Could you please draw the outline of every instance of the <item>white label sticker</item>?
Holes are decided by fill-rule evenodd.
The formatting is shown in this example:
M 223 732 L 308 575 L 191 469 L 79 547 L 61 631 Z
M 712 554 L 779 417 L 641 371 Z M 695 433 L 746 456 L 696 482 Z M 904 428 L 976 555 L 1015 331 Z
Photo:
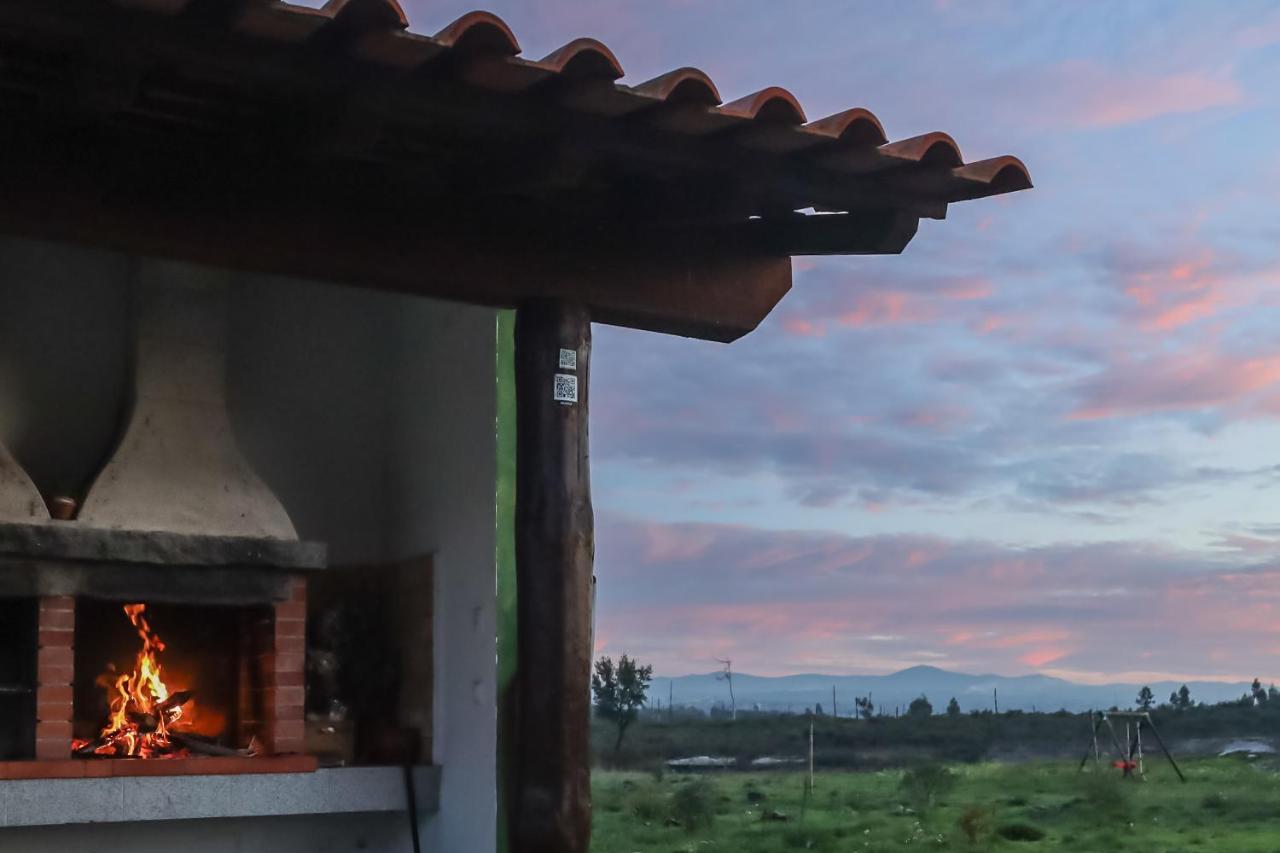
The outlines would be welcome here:
M 559 351 L 559 368 L 563 370 L 576 370 L 577 366 L 577 350 L 561 348 Z
M 578 379 L 575 375 L 556 373 L 554 379 L 553 399 L 557 402 L 569 404 L 578 402 Z

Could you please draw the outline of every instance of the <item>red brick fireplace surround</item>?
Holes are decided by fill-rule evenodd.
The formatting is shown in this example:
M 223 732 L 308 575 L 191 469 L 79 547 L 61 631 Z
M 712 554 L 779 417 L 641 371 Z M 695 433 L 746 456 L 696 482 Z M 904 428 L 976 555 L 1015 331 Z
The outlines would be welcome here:
M 96 679 L 97 673 L 76 673 L 76 595 L 43 595 L 38 597 L 36 628 L 34 760 L 0 761 L 0 779 L 52 778 L 301 772 L 315 770 L 317 761 L 304 753 L 305 717 L 306 579 L 301 575 L 287 575 L 279 586 L 282 599 L 246 610 L 251 643 L 252 657 L 242 662 L 237 694 L 237 733 L 244 743 L 252 739 L 260 751 L 253 756 L 205 756 L 146 761 L 71 757 L 75 724 L 75 685 L 78 679 Z
M 75 598 L 68 596 L 46 596 L 39 600 L 37 628 L 38 632 L 35 756 L 40 761 L 67 759 L 71 750 L 73 709 Z M 12 778 L 12 769 L 7 777 Z

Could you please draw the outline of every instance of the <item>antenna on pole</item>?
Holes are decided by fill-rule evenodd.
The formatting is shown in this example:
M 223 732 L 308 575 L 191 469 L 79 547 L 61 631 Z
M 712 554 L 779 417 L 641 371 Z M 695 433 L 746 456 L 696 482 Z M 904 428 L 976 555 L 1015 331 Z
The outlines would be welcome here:
M 728 684 L 731 701 L 731 719 L 736 721 L 736 703 L 732 683 L 732 663 L 730 659 L 715 659 L 723 666 L 723 671 L 717 675 L 717 680 L 725 680 Z

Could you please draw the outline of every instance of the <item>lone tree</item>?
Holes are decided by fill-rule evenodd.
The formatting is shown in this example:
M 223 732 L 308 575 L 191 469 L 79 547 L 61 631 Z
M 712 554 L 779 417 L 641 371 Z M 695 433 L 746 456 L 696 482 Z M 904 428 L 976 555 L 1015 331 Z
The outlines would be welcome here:
M 952 718 L 958 718 L 961 714 L 961 709 L 956 698 L 952 697 L 949 702 L 946 711 L 947 715 Z
M 907 713 L 909 717 L 926 718 L 932 716 L 933 712 L 933 708 L 926 696 L 922 694 L 921 696 L 911 701 L 908 708 Z
M 615 752 L 620 751 L 626 729 L 637 719 L 640 709 L 644 706 L 653 670 L 652 666 L 641 666 L 624 654 L 619 660 L 616 667 L 611 657 L 603 656 L 596 661 L 591 685 L 596 712 L 600 717 L 612 721 L 617 727 L 617 737 L 615 743 Z
M 1139 692 L 1136 701 L 1138 707 L 1144 711 L 1150 711 L 1155 703 L 1155 698 L 1153 692 L 1150 687 L 1144 685 Z
M 1183 684 L 1179 689 L 1171 694 L 1169 704 L 1175 709 L 1180 711 L 1188 709 L 1191 705 L 1190 692 L 1187 685 Z
M 1269 699 L 1268 692 L 1262 686 L 1259 679 L 1255 678 L 1251 685 L 1252 700 L 1254 705 L 1260 705 L 1265 703 Z

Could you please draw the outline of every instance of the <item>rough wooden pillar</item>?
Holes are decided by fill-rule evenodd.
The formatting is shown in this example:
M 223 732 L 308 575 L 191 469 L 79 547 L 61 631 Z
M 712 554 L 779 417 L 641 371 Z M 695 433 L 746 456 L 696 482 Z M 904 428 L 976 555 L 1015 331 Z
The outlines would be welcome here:
M 516 326 L 517 453 L 516 548 L 518 602 L 518 738 L 511 849 L 520 853 L 583 853 L 588 850 L 591 823 L 589 730 L 594 522 L 590 492 L 587 407 L 590 346 L 590 316 L 585 306 L 540 300 L 518 308 Z

